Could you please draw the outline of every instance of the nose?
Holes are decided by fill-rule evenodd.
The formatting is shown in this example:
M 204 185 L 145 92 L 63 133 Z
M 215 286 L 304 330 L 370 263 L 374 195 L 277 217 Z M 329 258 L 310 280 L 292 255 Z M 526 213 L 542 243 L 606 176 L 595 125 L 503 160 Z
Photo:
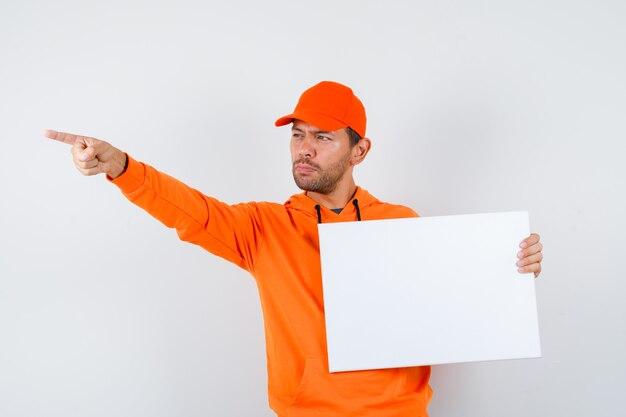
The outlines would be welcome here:
M 311 135 L 307 134 L 300 142 L 300 145 L 298 150 L 298 154 L 300 158 L 312 158 L 315 156 L 315 152 L 314 139 Z

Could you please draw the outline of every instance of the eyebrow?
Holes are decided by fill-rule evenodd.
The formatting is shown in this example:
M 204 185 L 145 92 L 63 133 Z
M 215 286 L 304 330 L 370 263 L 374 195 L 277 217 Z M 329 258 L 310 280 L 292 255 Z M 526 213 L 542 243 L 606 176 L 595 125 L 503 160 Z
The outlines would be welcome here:
M 311 133 L 318 134 L 327 134 L 334 135 L 332 131 L 316 130 Z M 301 129 L 296 127 L 292 127 L 292 131 L 296 131 L 304 133 L 304 130 Z

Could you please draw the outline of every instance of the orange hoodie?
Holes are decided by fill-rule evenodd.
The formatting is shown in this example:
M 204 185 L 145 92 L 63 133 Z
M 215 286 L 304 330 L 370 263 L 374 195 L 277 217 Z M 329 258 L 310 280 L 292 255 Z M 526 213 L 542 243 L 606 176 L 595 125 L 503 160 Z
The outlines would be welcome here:
M 135 161 L 131 156 L 125 173 L 112 181 L 130 201 L 144 209 L 168 227 L 175 228 L 181 240 L 191 242 L 249 271 L 256 281 L 260 296 L 265 326 L 269 400 L 270 407 L 281 417 L 337 416 L 388 417 L 427 416 L 426 408 L 431 396 L 429 384 L 430 367 L 417 367 L 334 373 L 329 373 L 327 357 L 324 310 L 318 236 L 316 203 L 303 193 L 292 196 L 284 205 L 262 202 L 228 205 L 193 189 L 148 165 Z M 357 200 L 362 220 L 416 217 L 416 213 L 407 207 L 383 203 L 359 187 L 352 200 Z M 351 200 L 339 215 L 324 207 L 318 208 L 322 223 L 357 220 L 357 208 Z

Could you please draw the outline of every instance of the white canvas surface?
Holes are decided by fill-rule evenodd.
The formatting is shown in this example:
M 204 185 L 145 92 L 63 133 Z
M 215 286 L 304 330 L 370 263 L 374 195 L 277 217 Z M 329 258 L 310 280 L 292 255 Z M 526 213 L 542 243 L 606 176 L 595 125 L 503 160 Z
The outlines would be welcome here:
M 515 264 L 520 241 L 529 234 L 528 212 L 509 212 L 505 213 L 480 214 L 321 224 L 319 231 L 330 372 L 505 359 L 541 357 L 533 274 L 520 274 Z

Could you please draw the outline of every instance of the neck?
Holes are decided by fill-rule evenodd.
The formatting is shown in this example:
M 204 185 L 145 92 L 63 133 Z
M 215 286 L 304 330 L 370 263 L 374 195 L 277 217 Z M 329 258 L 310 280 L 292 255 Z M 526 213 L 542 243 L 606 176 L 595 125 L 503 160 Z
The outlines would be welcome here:
M 346 205 L 356 192 L 356 185 L 352 177 L 351 180 L 344 184 L 338 184 L 336 188 L 331 193 L 325 194 L 307 191 L 306 195 L 319 204 L 330 209 L 346 207 Z

